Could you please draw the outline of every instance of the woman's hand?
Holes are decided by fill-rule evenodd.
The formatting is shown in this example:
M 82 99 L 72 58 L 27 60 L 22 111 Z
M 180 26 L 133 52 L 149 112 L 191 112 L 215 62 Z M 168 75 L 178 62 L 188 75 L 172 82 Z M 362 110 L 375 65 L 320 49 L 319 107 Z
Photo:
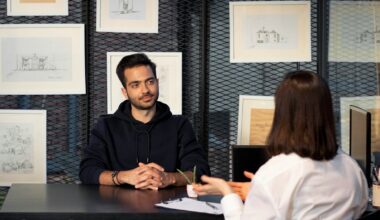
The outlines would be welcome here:
M 228 182 L 228 184 L 232 189 L 234 192 L 238 194 L 244 202 L 247 196 L 251 186 L 251 182 Z M 254 176 L 254 174 L 250 172 L 246 171 L 244 171 L 244 176 L 252 180 L 252 179 Z
M 210 177 L 203 175 L 200 179 L 207 184 L 200 185 L 202 184 L 194 184 L 193 186 L 198 195 L 225 195 L 229 194 L 233 192 L 231 188 L 227 183 L 225 180 L 218 178 Z

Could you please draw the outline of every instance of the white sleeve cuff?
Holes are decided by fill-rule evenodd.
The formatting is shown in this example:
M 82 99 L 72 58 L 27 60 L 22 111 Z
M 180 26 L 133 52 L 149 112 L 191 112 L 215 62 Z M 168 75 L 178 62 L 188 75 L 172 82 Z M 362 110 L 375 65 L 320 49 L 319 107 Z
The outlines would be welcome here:
M 222 198 L 221 203 L 224 215 L 226 220 L 229 219 L 240 219 L 241 214 L 243 210 L 243 203 L 239 196 L 237 194 L 233 193 L 227 195 Z

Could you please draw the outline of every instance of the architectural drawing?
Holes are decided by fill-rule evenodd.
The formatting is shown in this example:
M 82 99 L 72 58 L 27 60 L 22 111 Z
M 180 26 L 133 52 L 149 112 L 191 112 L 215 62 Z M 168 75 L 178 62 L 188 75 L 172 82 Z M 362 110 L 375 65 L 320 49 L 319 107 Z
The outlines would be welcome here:
M 56 66 L 53 64 L 52 59 L 45 55 L 38 55 L 35 53 L 31 55 L 20 55 L 17 60 L 17 65 L 15 70 L 31 71 L 35 71 L 36 70 L 41 71 L 56 70 Z
M 133 2 L 136 0 L 114 0 L 114 2 L 110 1 L 110 5 L 112 16 L 123 17 L 127 16 L 127 17 L 131 19 L 141 12 L 141 2 Z
M 286 42 L 284 36 L 283 36 L 275 30 L 267 30 L 264 25 L 261 29 L 252 33 L 252 38 L 251 36 L 252 43 L 252 47 L 257 44 L 275 44 L 284 43 Z
M 380 62 L 380 52 L 379 48 L 380 42 L 380 26 L 377 25 L 380 23 L 380 2 L 372 1 L 332 1 L 330 6 L 329 51 L 329 62 L 373 62 L 377 63 Z
M 377 25 L 375 29 L 376 30 L 365 30 L 357 34 L 359 35 L 356 38 L 356 42 L 359 44 L 365 43 L 366 44 L 380 44 L 380 30 Z
M 119 9 L 121 14 L 126 14 L 135 12 L 133 6 L 134 0 L 119 0 Z
M 249 1 L 245 2 L 230 2 L 230 62 L 235 63 L 264 62 L 290 62 L 311 61 L 311 49 L 310 2 L 306 1 Z
M 2 124 L 0 127 L 0 174 L 29 174 L 33 172 L 34 165 L 33 164 L 33 149 L 32 126 L 29 124 Z
M 96 31 L 103 32 L 111 32 L 134 33 L 158 33 L 158 0 L 96 0 L 97 4 L 96 9 L 97 13 L 96 20 Z
M 8 82 L 23 81 L 28 81 L 32 82 L 41 81 L 69 81 L 72 77 L 71 73 L 72 65 L 72 42 L 70 38 L 46 38 L 43 37 L 39 38 L 30 39 L 24 38 L 4 38 L 1 45 L 2 68 L 3 80 Z
M 170 75 L 170 67 L 166 65 L 158 65 L 157 68 L 157 76 L 159 80 L 159 100 L 164 102 L 168 102 L 167 98 L 171 96 L 167 93 L 171 92 L 169 90 L 168 82 L 168 78 Z

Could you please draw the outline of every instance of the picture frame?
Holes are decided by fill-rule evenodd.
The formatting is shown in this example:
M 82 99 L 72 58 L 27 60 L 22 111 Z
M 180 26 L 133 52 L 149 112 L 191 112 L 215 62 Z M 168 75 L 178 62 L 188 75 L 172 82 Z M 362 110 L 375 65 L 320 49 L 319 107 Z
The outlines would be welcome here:
M 158 0 L 111 0 L 105 1 L 97 0 L 97 4 L 96 27 L 96 32 L 109 32 L 132 33 L 158 33 L 158 18 L 159 4 Z
M 69 14 L 68 9 L 68 0 L 7 0 L 7 15 L 10 16 L 66 16 Z
M 15 110 L 1 109 L 0 114 L 0 186 L 9 186 L 15 183 L 46 183 L 46 132 L 46 110 Z
M 265 145 L 266 139 L 269 133 L 271 128 L 274 115 L 274 96 L 259 96 L 239 95 L 239 105 L 238 126 L 237 145 Z
M 236 63 L 263 62 L 307 62 L 311 61 L 311 14 L 310 1 L 249 1 L 247 2 L 230 2 L 229 8 L 230 18 L 230 63 Z
M 0 29 L 0 95 L 44 95 L 67 94 L 86 94 L 85 71 L 85 59 L 84 24 L 1 24 Z
M 163 102 L 169 106 L 172 113 L 175 114 L 182 114 L 182 52 L 139 52 L 147 55 L 156 65 L 156 71 L 159 82 L 159 96 L 158 101 Z M 121 92 L 122 85 L 116 74 L 116 68 L 121 59 L 125 56 L 137 53 L 135 52 L 107 52 L 107 112 L 110 114 L 115 112 L 120 104 L 125 98 Z
M 350 135 L 349 126 L 350 115 L 349 110 L 351 105 L 364 109 L 371 113 L 371 148 L 372 152 L 375 151 L 380 151 L 380 96 L 361 96 L 357 97 L 340 97 L 340 122 L 341 130 L 340 128 L 341 140 L 341 147 L 344 152 L 349 153 L 349 144 L 350 142 L 349 137 Z
M 328 59 L 329 62 L 371 62 L 380 63 L 380 49 L 379 30 L 380 17 L 378 16 L 380 13 L 380 2 L 374 1 L 331 1 L 330 6 L 329 34 Z

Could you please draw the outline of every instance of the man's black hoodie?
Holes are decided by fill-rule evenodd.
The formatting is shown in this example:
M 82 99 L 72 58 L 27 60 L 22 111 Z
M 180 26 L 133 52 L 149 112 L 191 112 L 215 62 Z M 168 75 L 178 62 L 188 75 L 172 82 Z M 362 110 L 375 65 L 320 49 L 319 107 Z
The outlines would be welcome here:
M 80 166 L 80 178 L 83 184 L 99 184 L 99 177 L 102 172 L 107 170 L 112 171 L 133 169 L 137 167 L 139 162 L 146 163 L 154 162 L 163 167 L 166 172 L 176 172 L 177 167 L 183 171 L 191 171 L 196 164 L 198 178 L 204 174 L 209 175 L 210 173 L 205 151 L 197 142 L 191 124 L 185 117 L 178 115 L 172 115 L 169 108 L 166 104 L 159 102 L 156 103 L 156 112 L 151 121 L 145 124 L 133 118 L 131 112 L 131 103 L 127 100 L 122 103 L 114 114 L 100 117 L 96 126 L 91 132 L 89 144 L 84 150 L 82 160 Z

